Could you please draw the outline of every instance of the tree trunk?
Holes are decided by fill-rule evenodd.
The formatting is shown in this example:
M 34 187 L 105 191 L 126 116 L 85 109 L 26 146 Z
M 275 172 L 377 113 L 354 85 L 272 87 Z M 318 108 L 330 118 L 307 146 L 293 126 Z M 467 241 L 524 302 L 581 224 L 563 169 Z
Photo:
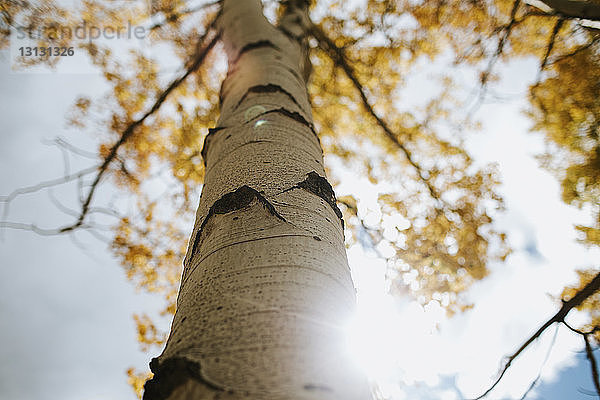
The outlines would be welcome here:
M 600 4 L 590 0 L 540 0 L 545 4 L 556 12 L 569 17 L 586 19 L 600 21 Z
M 320 144 L 313 126 L 306 85 L 309 67 L 304 29 L 307 19 L 307 6 L 302 0 L 290 1 L 277 29 L 264 18 L 260 0 L 224 0 L 219 26 L 229 61 L 229 71 L 221 90 L 221 115 L 216 128 L 210 130 L 202 151 L 206 165 L 206 177 L 184 266 L 176 312 L 167 344 L 162 354 L 150 363 L 155 377 L 146 383 L 144 399 L 326 399 L 370 399 L 367 381 L 348 357 L 344 344 L 343 326 L 354 310 L 355 294 L 345 252 L 342 220 L 331 185 L 326 181 Z

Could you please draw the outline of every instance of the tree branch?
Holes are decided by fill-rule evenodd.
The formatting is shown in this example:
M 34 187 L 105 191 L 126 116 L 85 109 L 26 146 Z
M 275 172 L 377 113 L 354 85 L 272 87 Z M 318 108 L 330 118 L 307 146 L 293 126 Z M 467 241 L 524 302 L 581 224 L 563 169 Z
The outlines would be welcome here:
M 592 375 L 592 379 L 597 393 L 600 398 L 600 381 L 598 368 L 590 341 L 589 336 L 594 335 L 599 329 L 600 331 L 600 326 L 595 326 L 591 331 L 585 332 L 579 330 L 572 327 L 567 323 L 563 321 L 563 323 L 567 328 L 576 333 L 582 336 L 584 340 L 586 356 L 590 364 L 591 371 Z
M 208 26 L 204 35 L 199 38 L 195 54 L 187 63 L 185 72 L 179 77 L 173 80 L 157 98 L 150 109 L 138 119 L 132 122 L 126 127 L 118 141 L 114 143 L 100 165 L 88 168 L 71 175 L 45 182 L 29 187 L 16 190 L 7 196 L 0 197 L 0 202 L 6 203 L 0 227 L 15 229 L 25 229 L 43 235 L 59 234 L 69 232 L 81 227 L 85 227 L 84 220 L 89 211 L 92 200 L 100 181 L 112 162 L 119 159 L 117 155 L 119 148 L 132 136 L 136 129 L 143 124 L 146 119 L 158 111 L 171 93 L 178 87 L 194 72 L 200 67 L 208 54 L 220 38 L 220 32 L 213 30 L 219 15 L 218 13 Z M 31 225 L 4 221 L 8 211 L 8 204 L 12 199 L 21 194 L 33 192 L 48 187 L 64 183 L 76 179 L 81 182 L 81 177 L 90 173 L 97 169 L 97 174 L 90 185 L 87 194 L 81 199 L 81 210 L 74 223 L 55 229 L 42 229 L 32 224 Z
M 545 357 L 540 367 L 537 375 L 528 388 L 524 393 L 520 399 L 520 400 L 524 400 L 530 392 L 536 386 L 540 379 L 544 367 L 548 360 L 555 343 L 560 325 L 556 325 L 556 328 L 552 340 Z
M 501 370 L 499 375 L 495 382 L 481 395 L 475 398 L 474 400 L 478 400 L 483 398 L 495 388 L 511 365 L 514 360 L 551 325 L 557 322 L 561 323 L 572 309 L 577 307 L 583 303 L 587 298 L 591 296 L 600 289 L 600 273 L 598 273 L 585 287 L 578 292 L 568 301 L 564 301 L 562 306 L 557 313 L 548 320 L 530 337 L 522 344 L 516 352 L 508 357 L 505 365 Z
M 553 10 L 555 14 L 573 18 L 591 20 L 596 21 L 600 21 L 600 5 L 592 1 L 570 0 L 541 0 L 544 4 Z
M 222 0 L 214 1 L 199 5 L 195 7 L 183 9 L 182 11 L 176 12 L 166 15 L 164 20 L 156 23 L 147 28 L 151 31 L 155 30 L 163 26 L 167 23 L 177 21 L 180 17 L 197 12 L 198 11 L 214 6 L 222 3 Z
M 600 398 L 600 382 L 598 368 L 593 352 L 590 342 L 589 335 L 585 334 L 587 335 L 583 335 L 584 340 L 585 344 L 586 355 L 589 361 L 592 373 L 592 377 L 595 388 L 598 395 Z
M 551 36 L 544 56 L 542 62 L 540 66 L 540 75 L 542 71 L 543 71 L 547 64 L 549 55 L 550 55 L 555 43 L 555 41 L 562 26 L 565 20 L 561 18 L 559 19 L 558 19 L 553 29 L 552 35 Z
M 433 199 L 439 202 L 443 201 L 440 195 L 427 178 L 423 169 L 414 159 L 412 154 L 408 148 L 398 139 L 398 135 L 394 133 L 383 119 L 376 114 L 367 97 L 364 89 L 349 63 L 343 49 L 338 48 L 333 41 L 323 32 L 321 28 L 313 24 L 311 28 L 311 32 L 322 48 L 327 52 L 332 59 L 345 73 L 359 93 L 363 105 L 367 112 L 375 119 L 377 123 L 383 130 L 385 134 L 402 152 L 410 164 L 416 171 L 420 179 L 424 183 Z
M 108 154 L 98 169 L 98 173 L 93 181 L 87 194 L 83 200 L 81 212 L 75 223 L 63 227 L 58 230 L 59 234 L 71 231 L 81 226 L 88 211 L 96 189 L 101 179 L 106 172 L 111 162 L 117 158 L 117 153 L 119 149 L 132 135 L 138 126 L 142 125 L 146 119 L 160 109 L 160 108 L 170 94 L 185 81 L 187 77 L 199 68 L 209 52 L 219 39 L 220 35 L 218 32 L 214 34 L 211 40 L 205 45 L 201 46 L 209 35 L 216 20 L 215 18 L 204 36 L 199 41 L 199 49 L 189 64 L 185 72 L 178 78 L 172 81 L 168 86 L 155 101 L 152 107 L 141 117 L 135 121 L 129 124 L 122 134 L 120 139 L 112 146 Z
M 0 202 L 6 203 L 10 203 L 13 199 L 21 195 L 38 191 L 46 188 L 60 185 L 82 177 L 93 172 L 98 169 L 98 165 L 94 165 L 94 166 L 86 168 L 72 174 L 63 176 L 63 177 L 41 182 L 37 184 L 31 186 L 19 188 L 15 190 L 9 194 L 4 196 L 0 196 Z
M 531 14 L 527 14 L 522 18 L 517 20 L 516 15 L 521 4 L 521 0 L 515 0 L 510 14 L 510 21 L 506 24 L 495 29 L 494 33 L 499 32 L 503 32 L 499 37 L 496 50 L 489 60 L 486 69 L 481 73 L 480 80 L 479 94 L 478 94 L 474 104 L 467 113 L 466 119 L 469 119 L 472 114 L 477 110 L 484 100 L 487 92 L 489 78 L 496 63 L 502 54 L 507 41 L 514 27 L 525 20 Z

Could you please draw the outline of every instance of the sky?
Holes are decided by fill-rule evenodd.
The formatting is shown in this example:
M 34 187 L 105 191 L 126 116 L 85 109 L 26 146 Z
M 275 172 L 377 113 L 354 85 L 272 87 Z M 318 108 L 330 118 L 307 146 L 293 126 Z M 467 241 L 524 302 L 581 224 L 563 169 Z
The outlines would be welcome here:
M 158 299 L 135 291 L 115 259 L 110 256 L 105 244 L 83 232 L 76 235 L 83 248 L 65 236 L 39 236 L 26 231 L 11 230 L 4 232 L 0 247 L 0 399 L 20 400 L 24 399 L 59 400 L 135 399 L 133 393 L 127 384 L 125 371 L 130 366 L 145 368 L 151 357 L 139 351 L 132 314 L 161 307 Z M 8 71 L 6 53 L 0 53 L 0 110 L 2 122 L 0 128 L 0 192 L 4 195 L 19 187 L 63 176 L 63 159 L 60 152 L 41 141 L 65 134 L 65 115 L 75 96 L 84 90 L 97 93 L 103 89 L 99 77 L 87 74 L 13 74 Z M 69 216 L 57 213 L 47 195 L 21 197 L 11 206 L 10 219 L 37 223 L 43 226 L 63 225 Z M 90 138 L 75 135 L 68 138 L 74 143 L 92 150 Z M 71 192 L 56 190 L 56 196 L 72 200 Z M 70 168 L 77 170 L 78 164 L 74 159 Z
M 514 252 L 505 264 L 493 265 L 491 276 L 475 284 L 468 296 L 476 304 L 475 309 L 446 321 L 441 310 L 433 304 L 424 308 L 411 302 L 386 296 L 385 263 L 370 253 L 356 246 L 349 249 L 349 258 L 359 297 L 359 310 L 355 322 L 349 322 L 348 349 L 378 386 L 380 392 L 392 399 L 462 399 L 481 393 L 491 381 L 503 356 L 510 353 L 558 309 L 549 295 L 558 295 L 565 284 L 575 282 L 574 268 L 590 266 L 600 255 L 576 243 L 573 224 L 586 221 L 589 216 L 562 203 L 556 179 L 538 168 L 534 155 L 542 149 L 540 137 L 527 133 L 529 124 L 520 111 L 525 105 L 518 100 L 508 103 L 482 105 L 478 115 L 486 122 L 481 133 L 468 137 L 467 146 L 480 162 L 498 162 L 508 211 L 498 218 L 498 227 L 507 230 Z M 155 313 L 162 307 L 161 299 L 136 291 L 104 243 L 84 232 L 69 236 L 39 236 L 27 231 L 5 230 L 0 245 L 0 361 L 0 399 L 72 400 L 135 399 L 124 372 L 131 366 L 144 370 L 152 356 L 139 350 L 132 313 Z M 60 151 L 44 143 L 60 135 L 79 147 L 94 151 L 96 142 L 92 137 L 65 128 L 65 116 L 77 94 L 101 95 L 105 89 L 100 76 L 87 70 L 79 74 L 60 69 L 57 73 L 11 73 L 8 53 L 0 53 L 0 195 L 6 195 L 14 189 L 62 176 L 65 167 Z M 542 372 L 542 383 L 530 394 L 529 399 L 590 399 L 579 390 L 593 390 L 587 361 L 578 353 L 582 347 L 581 339 L 560 328 Z M 520 398 L 544 362 L 555 331 L 552 327 L 516 363 L 489 400 Z M 55 227 L 70 221 L 69 216 L 56 211 L 48 194 L 20 196 L 10 207 L 10 220 Z M 502 89 L 511 94 L 523 91 L 523 86 L 510 86 L 530 71 L 531 65 L 516 63 L 508 68 Z M 353 179 L 344 181 L 337 194 L 349 193 L 369 186 L 367 179 Z M 75 207 L 72 189 L 57 189 L 53 194 Z M 90 164 L 83 159 L 71 159 L 71 171 Z M 359 208 L 365 213 L 375 200 L 364 196 Z M 573 322 L 578 322 L 577 314 L 569 316 Z
M 498 164 L 503 183 L 500 189 L 508 209 L 496 218 L 495 227 L 508 233 L 513 252 L 504 264 L 492 264 L 490 276 L 474 285 L 467 296 L 475 303 L 474 309 L 448 320 L 434 303 L 424 309 L 413 303 L 395 300 L 385 294 L 385 264 L 358 248 L 350 248 L 349 257 L 358 286 L 360 317 L 356 326 L 363 330 L 359 334 L 359 356 L 367 370 L 393 399 L 450 399 L 473 398 L 485 391 L 495 377 L 503 357 L 512 353 L 549 318 L 559 309 L 552 297 L 559 295 L 566 284 L 576 282 L 575 269 L 593 265 L 599 257 L 598 251 L 590 251 L 577 244 L 573 224 L 586 222 L 589 217 L 586 213 L 568 206 L 561 201 L 558 181 L 546 171 L 540 169 L 535 158 L 543 149 L 541 136 L 529 133 L 530 123 L 523 114 L 526 104 L 521 98 L 508 102 L 483 104 L 477 115 L 484 124 L 481 132 L 468 136 L 466 147 L 481 165 L 491 162 Z M 498 386 L 487 398 L 494 399 L 519 399 L 535 378 L 542 364 L 541 384 L 527 396 L 531 399 L 590 399 L 578 389 L 594 390 L 587 360 L 581 358 L 582 340 L 563 327 L 558 330 L 552 351 L 547 355 L 556 330 L 552 327 L 517 360 Z M 530 61 L 513 63 L 503 68 L 503 78 L 498 86 L 503 93 L 524 93 L 528 81 L 536 70 Z M 351 193 L 355 187 L 365 188 L 363 193 L 375 193 L 367 179 L 337 189 L 341 193 Z M 363 215 L 375 207 L 376 194 L 362 205 Z M 583 317 L 572 311 L 568 320 L 576 324 Z M 413 384 L 410 388 L 398 382 L 398 376 Z M 387 311 L 374 314 L 377 309 Z

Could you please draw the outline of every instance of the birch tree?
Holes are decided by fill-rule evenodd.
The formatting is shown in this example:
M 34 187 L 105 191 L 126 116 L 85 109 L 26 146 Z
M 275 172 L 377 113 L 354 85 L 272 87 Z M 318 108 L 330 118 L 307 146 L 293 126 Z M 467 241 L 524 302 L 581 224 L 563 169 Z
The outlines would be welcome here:
M 307 3 L 300 1 L 288 3 L 277 28 L 265 20 L 260 1 L 233 1 L 225 0 L 217 25 L 227 53 L 229 72 L 221 87 L 221 113 L 217 124 L 204 139 L 203 156 L 206 163 L 205 182 L 184 266 L 175 315 L 165 350 L 150 366 L 154 376 L 145 386 L 144 399 L 292 399 L 369 399 L 366 379 L 353 369 L 351 361 L 344 356 L 342 326 L 352 311 L 355 298 L 344 246 L 343 221 L 331 186 L 325 176 L 321 147 L 313 125 L 306 85 L 310 70 L 306 41 Z
M 451 315 L 473 307 L 462 297 L 473 283 L 488 276 L 490 262 L 505 260 L 509 253 L 505 235 L 493 229 L 493 217 L 504 209 L 494 166 L 477 168 L 462 144 L 461 134 L 476 127 L 472 118 L 479 105 L 493 94 L 501 62 L 530 56 L 539 61 L 538 79 L 531 87 L 531 118 L 557 149 L 544 157 L 563 181 L 565 202 L 597 206 L 597 150 L 596 87 L 581 78 L 598 66 L 597 6 L 592 2 L 554 1 L 415 2 L 368 1 L 352 6 L 340 1 L 307 1 L 265 2 L 271 11 L 270 23 L 258 0 L 209 2 L 194 6 L 182 1 L 152 1 L 148 13 L 140 3 L 84 2 L 73 11 L 44 0 L 40 6 L 16 0 L 2 3 L 0 46 L 7 46 L 12 28 L 37 28 L 39 46 L 76 46 L 105 77 L 110 91 L 104 99 L 78 98 L 68 119 L 74 129 L 102 134 L 93 166 L 58 179 L 15 191 L 2 199 L 6 205 L 19 196 L 58 184 L 79 182 L 80 208 L 69 223 L 55 229 L 3 219 L 2 228 L 28 229 L 40 234 L 71 234 L 81 229 L 97 234 L 97 216 L 111 222 L 110 248 L 138 287 L 165 295 L 164 316 L 174 315 L 171 333 L 161 332 L 147 315 L 136 316 L 139 341 L 147 349 L 166 346 L 161 356 L 151 362 L 152 375 L 129 370 L 130 381 L 139 393 L 147 377 L 146 398 L 180 398 L 195 395 L 210 398 L 368 398 L 364 377 L 354 371 L 341 348 L 340 329 L 353 307 L 354 295 L 343 245 L 359 242 L 373 249 L 384 243 L 391 252 L 386 256 L 392 292 L 424 303 L 437 302 Z M 76 28 L 81 21 L 98 26 L 144 25 L 155 35 L 153 45 L 168 44 L 183 68 L 168 81 L 160 75 L 160 62 L 142 51 L 133 51 L 125 62 L 106 44 L 56 35 L 55 26 Z M 357 192 L 336 199 L 332 188 L 341 178 L 324 164 L 323 151 L 344 168 L 363 174 L 371 184 L 395 188 L 379 193 L 377 224 L 366 224 Z M 581 286 L 566 288 L 558 316 L 542 326 L 560 323 L 573 307 L 590 311 L 591 321 L 580 332 L 586 341 L 598 333 L 594 306 L 597 278 L 595 266 L 582 274 Z M 407 107 L 401 93 L 424 65 L 444 62 L 448 58 L 427 101 Z M 97 192 L 108 177 L 124 194 L 135 197 L 135 213 L 96 204 Z M 452 73 L 457 67 L 474 75 L 475 96 L 467 96 Z M 143 186 L 158 175 L 168 195 L 153 199 Z M 57 65 L 58 58 L 20 58 L 21 66 Z M 579 227 L 589 244 L 597 243 L 597 227 Z M 199 187 L 203 188 L 190 239 L 189 231 Z M 58 139 L 56 145 L 73 154 L 85 153 Z M 565 149 L 587 160 L 560 158 Z

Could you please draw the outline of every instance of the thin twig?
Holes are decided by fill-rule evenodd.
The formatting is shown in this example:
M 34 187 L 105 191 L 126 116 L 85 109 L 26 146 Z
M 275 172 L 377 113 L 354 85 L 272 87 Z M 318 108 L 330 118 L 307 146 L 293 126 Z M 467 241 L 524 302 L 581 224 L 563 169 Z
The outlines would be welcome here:
M 589 335 L 583 335 L 584 340 L 585 344 L 586 355 L 589 362 L 592 374 L 592 379 L 597 393 L 600 398 L 600 382 L 598 368 L 593 352 L 590 342 Z
M 142 125 L 147 118 L 158 111 L 169 95 L 190 75 L 199 68 L 209 52 L 219 39 L 220 35 L 217 31 L 208 43 L 197 52 L 185 72 L 178 78 L 172 81 L 168 86 L 155 101 L 152 107 L 141 117 L 135 121 L 129 124 L 122 134 L 120 139 L 112 146 L 108 154 L 98 169 L 98 172 L 85 198 L 82 203 L 81 213 L 75 223 L 58 229 L 60 233 L 68 232 L 81 226 L 86 215 L 96 189 L 101 179 L 107 170 L 111 162 L 117 158 L 117 151 L 132 135 L 138 126 Z M 198 41 L 202 44 L 211 31 L 216 19 L 215 18 L 204 36 Z
M 522 19 L 518 20 L 516 17 L 517 12 L 521 3 L 521 0 L 515 0 L 512 7 L 510 15 L 510 21 L 505 25 L 499 28 L 498 31 L 503 33 L 499 37 L 495 52 L 489 60 L 486 69 L 481 73 L 479 93 L 473 105 L 467 113 L 466 119 L 468 120 L 483 102 L 487 93 L 488 82 L 494 67 L 496 63 L 502 54 L 507 41 L 514 27 L 526 19 L 531 14 L 526 14 Z
M 524 393 L 520 399 L 520 400 L 524 400 L 530 392 L 536 385 L 540 380 L 543 369 L 546 364 L 548 360 L 552 350 L 555 344 L 560 325 L 557 324 L 549 347 L 545 357 L 540 367 L 537 375 L 528 388 Z
M 66 233 L 82 227 L 89 227 L 84 224 L 84 220 L 89 211 L 92 200 L 100 181 L 112 162 L 119 159 L 117 155 L 119 148 L 132 136 L 136 129 L 144 123 L 146 119 L 158 111 L 171 93 L 177 88 L 194 72 L 200 67 L 208 54 L 220 38 L 220 32 L 213 30 L 219 15 L 218 13 L 208 26 L 204 35 L 199 38 L 195 54 L 187 63 L 185 72 L 179 77 L 173 80 L 155 101 L 150 109 L 138 119 L 132 122 L 126 127 L 118 141 L 110 148 L 109 152 L 100 165 L 88 168 L 73 174 L 25 188 L 18 189 L 6 196 L 0 197 L 0 201 L 5 203 L 2 221 L 0 223 L 0 228 L 25 229 L 43 235 Z M 6 221 L 10 201 L 21 194 L 33 192 L 49 187 L 54 186 L 77 179 L 80 192 L 83 184 L 82 177 L 96 170 L 97 172 L 86 195 L 80 196 L 81 210 L 74 223 L 57 229 L 43 229 L 31 224 L 26 224 Z M 65 147 L 64 141 L 56 142 Z M 205 43 L 212 33 L 214 33 L 209 41 Z M 124 164 L 120 165 L 124 168 Z
M 62 233 L 59 229 L 51 229 L 41 228 L 34 224 L 30 224 L 22 223 L 7 221 L 0 221 L 0 228 L 6 228 L 18 230 L 25 230 L 30 231 L 43 236 L 47 236 L 56 235 Z M 78 229 L 92 229 L 93 227 L 89 225 L 85 224 L 81 224 Z
M 98 154 L 87 151 L 80 148 L 70 143 L 64 139 L 60 137 L 56 137 L 51 141 L 46 141 L 50 144 L 53 144 L 60 147 L 64 148 L 70 151 L 74 154 L 87 158 L 92 159 L 98 159 Z
M 547 65 L 549 56 L 551 53 L 555 43 L 555 41 L 562 26 L 565 20 L 561 18 L 562 19 L 558 19 L 554 27 L 544 56 L 541 63 L 537 78 L 538 84 L 541 80 L 541 75 Z
M 17 189 L 5 196 L 0 196 L 0 203 L 4 203 L 1 221 L 5 221 L 8 216 L 11 202 L 18 196 L 39 191 L 46 188 L 58 186 L 74 180 L 80 181 L 83 176 L 90 174 L 97 170 L 98 166 L 96 164 L 95 166 L 89 167 L 72 174 L 63 176 L 64 177 L 41 182 L 35 185 L 24 187 Z
M 598 273 L 585 287 L 578 292 L 568 301 L 564 301 L 562 306 L 557 313 L 548 320 L 530 337 L 523 343 L 515 353 L 509 356 L 497 379 L 483 394 L 475 398 L 474 400 L 478 400 L 484 397 L 495 388 L 509 368 L 514 360 L 551 325 L 557 322 L 564 322 L 564 320 L 567 315 L 572 309 L 577 307 L 593 294 L 600 289 L 600 273 Z
M 17 189 L 9 194 L 4 196 L 0 196 L 0 202 L 6 203 L 10 203 L 13 199 L 21 195 L 35 192 L 41 190 L 45 188 L 57 186 L 71 181 L 80 178 L 93 172 L 98 169 L 98 164 L 81 170 L 75 173 L 58 178 L 46 181 L 44 181 L 34 185 Z
M 563 321 L 563 323 L 567 328 L 583 337 L 585 345 L 585 350 L 586 356 L 590 364 L 591 371 L 592 375 L 592 379 L 597 393 L 600 398 L 600 382 L 598 368 L 590 341 L 589 336 L 593 335 L 600 330 L 600 326 L 594 326 L 592 330 L 585 332 L 574 328 L 567 323 L 568 322 Z

